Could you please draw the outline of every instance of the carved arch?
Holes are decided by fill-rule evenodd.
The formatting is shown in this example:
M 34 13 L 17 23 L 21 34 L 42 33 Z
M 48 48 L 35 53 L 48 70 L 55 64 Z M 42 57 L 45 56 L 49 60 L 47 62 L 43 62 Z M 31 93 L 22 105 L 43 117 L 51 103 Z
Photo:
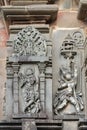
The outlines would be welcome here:
M 31 26 L 29 26 L 23 29 L 19 32 L 14 40 L 14 49 L 15 53 L 16 53 L 20 56 L 24 56 L 22 55 L 27 56 L 25 55 L 34 56 L 46 56 L 47 52 L 46 45 L 46 40 L 45 38 L 38 30 Z

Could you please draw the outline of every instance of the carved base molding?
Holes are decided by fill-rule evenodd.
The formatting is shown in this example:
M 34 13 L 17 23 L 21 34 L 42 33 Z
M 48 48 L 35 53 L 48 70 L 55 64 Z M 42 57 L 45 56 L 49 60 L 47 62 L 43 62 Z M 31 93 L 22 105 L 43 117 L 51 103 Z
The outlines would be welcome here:
M 77 115 L 73 115 L 75 114 L 71 115 L 66 114 L 64 115 L 54 116 L 54 120 L 59 120 L 60 119 L 64 121 L 79 121 L 80 118 L 84 119 L 85 117 L 85 115 L 81 114 Z
M 52 130 L 62 130 L 63 128 L 63 121 L 61 120 L 56 120 L 58 121 L 52 120 L 43 120 L 39 119 L 41 120 L 36 120 L 36 121 L 32 119 L 33 120 L 24 119 L 22 120 L 18 121 L 20 120 L 14 120 L 16 121 L 12 120 L 8 121 L 0 122 L 0 130 L 18 130 L 16 129 L 21 130 L 29 130 L 27 129 L 32 130 L 41 130 L 39 129 L 47 130 L 45 129 Z M 86 120 L 82 120 L 78 121 L 78 130 L 87 130 L 87 120 L 85 119 Z
M 2 122 L 0 122 L 0 130 L 41 130 L 39 129 L 47 130 L 45 129 L 52 130 L 62 130 L 63 125 L 61 120 L 56 121 L 50 120 L 36 120 L 36 121 L 32 119 L 32 120 L 25 119 L 24 121 L 24 119 L 20 121 L 19 120 L 15 120 L 14 122 L 14 120 Z
M 80 120 L 78 124 L 79 130 L 87 130 L 87 119 L 82 119 L 84 120 Z
M 1 5 L 7 5 L 20 6 L 28 5 L 35 4 L 51 4 L 55 3 L 56 0 L 24 0 L 26 1 L 22 0 L 3 0 L 5 2 Z M 1 1 L 2 1 L 2 0 L 1 0 Z
M 33 114 L 31 115 L 21 114 L 13 115 L 12 118 L 15 119 L 47 119 L 47 117 L 46 113 L 42 112 L 37 115 Z
M 19 24 L 19 26 L 25 24 L 25 25 L 28 24 L 26 25 L 33 24 L 44 24 L 51 23 L 56 20 L 57 16 L 58 6 L 56 5 L 46 5 L 40 4 L 42 5 L 37 5 L 21 6 L 5 6 L 1 7 L 3 11 L 5 17 L 6 23 L 8 20 L 9 25 L 15 25 Z

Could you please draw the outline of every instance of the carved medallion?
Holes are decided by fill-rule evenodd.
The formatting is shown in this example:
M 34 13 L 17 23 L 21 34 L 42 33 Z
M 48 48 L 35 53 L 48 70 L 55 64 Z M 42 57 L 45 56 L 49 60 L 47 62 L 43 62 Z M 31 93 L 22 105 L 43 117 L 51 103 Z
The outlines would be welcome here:
M 75 45 L 76 43 L 79 47 L 79 45 L 83 45 L 85 41 L 84 38 L 83 34 L 81 33 L 83 32 L 77 31 L 75 32 L 74 32 L 72 36 L 75 42 Z

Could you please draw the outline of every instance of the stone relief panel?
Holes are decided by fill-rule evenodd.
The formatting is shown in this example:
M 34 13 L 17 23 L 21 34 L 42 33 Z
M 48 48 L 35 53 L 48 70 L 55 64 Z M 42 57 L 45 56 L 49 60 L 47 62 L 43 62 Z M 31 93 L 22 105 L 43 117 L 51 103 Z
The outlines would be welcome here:
M 26 114 L 36 114 L 40 112 L 41 111 L 40 96 L 39 92 L 40 88 L 39 89 L 40 85 L 39 87 L 39 81 L 38 76 L 39 78 L 38 72 L 39 74 L 37 66 L 26 65 L 22 65 L 20 69 L 18 74 L 19 78 L 19 93 L 20 101 L 19 99 L 20 103 L 20 108 L 22 111 L 23 112 Z
M 11 70 L 11 74 L 7 73 L 6 95 L 6 104 L 6 112 L 7 116 L 12 116 L 12 114 L 14 118 L 20 117 L 20 118 L 24 117 L 35 118 L 46 118 L 46 117 L 47 113 L 50 109 L 51 113 L 49 111 L 49 116 L 51 115 L 52 117 L 52 95 L 51 97 L 52 89 L 52 43 L 49 38 L 49 33 L 45 34 L 41 34 L 38 30 L 31 26 L 28 26 L 20 31 L 17 35 L 14 36 L 14 40 L 12 42 L 12 47 L 11 45 L 10 38 L 8 42 L 12 49 L 11 53 L 12 54 L 8 55 L 7 62 L 7 70 Z M 49 98 L 49 94 L 50 95 L 51 101 L 48 106 L 46 99 L 47 101 Z M 9 99 L 13 99 L 11 103 L 10 104 Z M 11 110 L 10 112 L 9 107 L 10 105 Z M 8 95 L 7 97 L 8 93 L 10 93 L 9 96 Z M 50 90 L 51 88 L 51 91 L 47 91 Z M 49 83 L 50 81 L 50 85 Z
M 61 46 L 60 47 L 60 56 L 61 62 L 59 67 L 58 76 L 58 86 L 57 91 L 54 97 L 53 103 L 54 115 L 57 115 L 62 114 L 60 115 L 67 114 L 77 114 L 84 110 L 84 106 L 83 97 L 82 87 L 84 87 L 81 82 L 83 82 L 79 80 L 82 80 L 80 76 L 81 72 L 81 69 L 79 63 L 81 59 L 80 48 L 81 50 L 83 46 L 84 48 L 85 42 L 85 40 L 83 36 L 82 32 L 78 31 L 73 31 L 72 33 L 68 34 L 67 35 L 64 40 Z M 79 53 L 78 51 L 79 49 Z
M 32 56 L 30 55 L 37 56 L 46 56 L 47 52 L 46 43 L 46 38 L 45 40 L 44 36 L 42 36 L 40 32 L 36 29 L 31 26 L 25 28 L 21 31 L 20 31 L 14 41 L 14 49 L 15 53 L 16 53 L 20 56 L 25 56 L 27 55 Z
M 73 68 L 69 67 L 71 68 L 66 68 L 62 67 L 61 69 L 60 67 L 60 71 L 61 75 L 60 79 L 59 83 L 60 81 L 60 87 L 59 85 L 58 92 L 56 94 L 54 102 L 54 113 L 58 115 L 60 111 L 64 109 L 66 106 L 67 108 L 68 103 L 72 104 L 75 108 L 76 112 L 74 113 L 71 112 L 67 114 L 75 114 L 83 110 L 84 108 L 82 97 L 82 92 L 76 92 L 77 81 L 78 71 L 77 73 L 77 68 L 74 68 L 73 72 L 72 71 Z

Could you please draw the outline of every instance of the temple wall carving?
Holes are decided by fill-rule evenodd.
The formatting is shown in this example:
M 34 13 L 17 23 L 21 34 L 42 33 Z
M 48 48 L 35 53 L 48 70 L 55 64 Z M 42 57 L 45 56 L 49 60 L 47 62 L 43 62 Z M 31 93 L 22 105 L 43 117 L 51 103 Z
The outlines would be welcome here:
M 44 116 L 47 116 L 46 109 L 48 109 L 46 106 L 47 102 L 46 103 L 46 98 L 48 98 L 46 95 L 46 90 L 48 86 L 47 85 L 50 79 L 50 88 L 52 88 L 52 77 L 48 75 L 52 75 L 52 71 L 50 73 L 49 70 L 52 70 L 52 61 L 51 62 L 52 56 L 52 45 L 50 40 L 48 39 L 36 29 L 32 26 L 29 26 L 29 27 L 22 29 L 23 30 L 19 32 L 14 39 L 12 47 L 10 48 L 13 48 L 12 54 L 10 51 L 10 56 L 8 56 L 7 62 L 7 66 L 8 74 L 7 72 L 8 77 L 7 81 L 7 88 L 6 92 L 13 93 L 8 96 L 10 97 L 6 97 L 6 104 L 8 104 L 10 105 L 11 108 L 11 112 L 10 110 L 9 112 L 8 105 L 6 107 L 6 112 L 8 116 L 13 113 L 13 115 L 17 115 L 17 113 L 20 117 L 22 115 L 32 117 L 30 116 L 37 117 L 37 116 L 40 117 L 44 112 Z M 12 99 L 13 99 L 13 103 L 10 102 L 10 104 L 9 103 L 9 98 Z M 8 90 L 9 85 L 8 82 L 10 82 L 10 86 L 14 86 L 9 89 Z M 12 77 L 10 77 L 8 76 L 12 75 Z M 52 108 L 50 108 L 51 112 L 52 110 Z M 9 39 L 8 43 L 9 45 L 9 41 L 10 41 Z
M 54 37 L 54 50 L 56 47 L 56 51 L 57 52 L 53 51 L 53 60 L 54 62 L 54 57 L 57 59 L 55 63 L 53 63 L 53 68 L 55 68 L 53 74 L 53 95 L 54 99 L 53 100 L 54 118 L 59 118 L 59 116 L 65 119 L 68 117 L 68 118 L 74 115 L 80 116 L 86 112 L 85 105 L 85 100 L 86 96 L 84 92 L 86 91 L 84 81 L 85 83 L 85 66 L 84 68 L 85 55 L 84 57 L 86 42 L 86 38 L 84 34 L 83 30 L 79 29 L 61 30 L 62 29 L 55 31 L 54 34 L 53 39 Z M 62 38 L 59 37 L 62 35 Z M 57 40 L 58 39 L 60 40 Z
M 5 48 L 0 48 L 0 59 L 3 51 L 4 62 L 2 58 L 0 61 L 1 62 L 0 79 L 1 82 L 0 89 L 2 92 L 0 95 L 1 107 L 2 109 L 2 97 L 3 99 L 3 115 L 4 119 L 0 124 L 0 129 L 3 130 L 7 129 L 30 130 L 41 130 L 39 129 L 47 130 L 69 130 L 67 129 L 75 130 L 87 130 L 87 102 L 86 104 L 87 96 L 86 92 L 87 80 L 87 41 L 86 34 L 87 36 L 86 21 L 87 21 L 86 10 L 87 3 L 85 0 L 81 1 L 77 0 L 42 0 L 44 1 L 38 0 L 9 0 L 1 0 L 1 18 L 0 27 L 1 40 L 3 39 L 2 34 L 6 34 L 6 31 L 9 33 L 9 38 L 5 46 L 5 41 L 1 42 L 0 43 L 4 45 Z M 2 74 L 5 75 L 5 62 L 6 64 L 6 73 L 7 77 L 2 80 Z M 6 26 L 1 27 L 2 23 Z M 79 4 L 79 12 L 77 10 Z M 0 108 L 0 116 L 2 114 Z M 3 32 L 3 29 L 7 30 Z M 5 53 L 7 49 L 7 54 Z

